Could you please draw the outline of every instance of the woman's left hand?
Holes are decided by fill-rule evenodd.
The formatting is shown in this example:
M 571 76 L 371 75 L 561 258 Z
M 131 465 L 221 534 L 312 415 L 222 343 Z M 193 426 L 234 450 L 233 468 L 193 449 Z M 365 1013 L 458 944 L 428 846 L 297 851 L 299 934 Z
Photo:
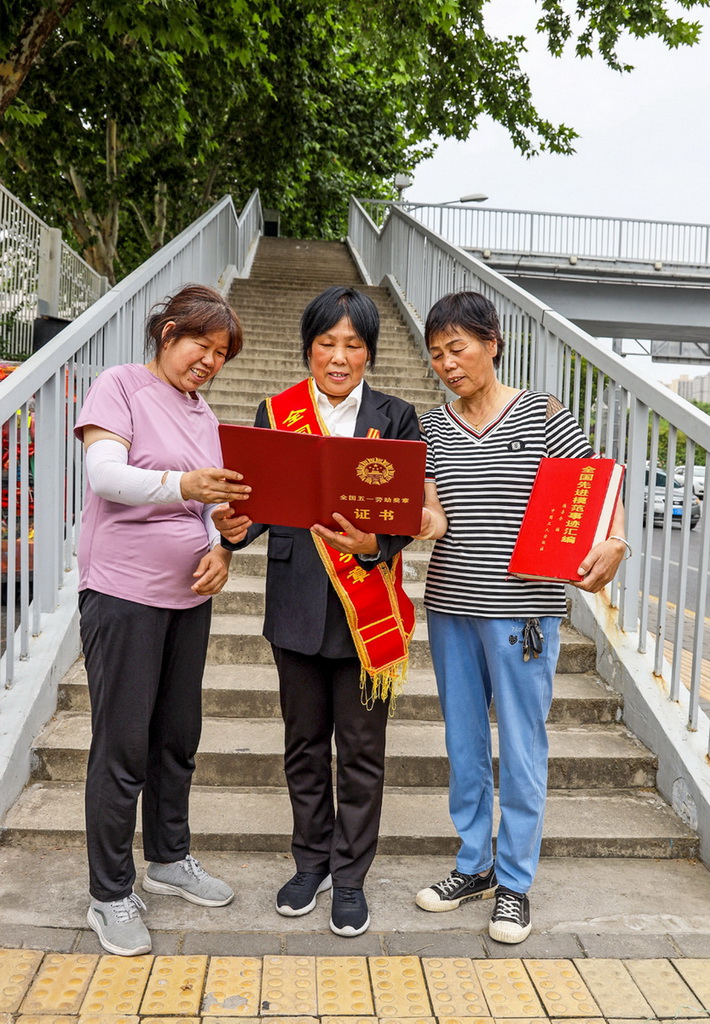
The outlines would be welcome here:
M 626 546 L 618 540 L 610 538 L 594 546 L 580 564 L 579 571 L 581 576 L 580 581 L 572 584 L 580 589 L 593 593 L 597 593 L 613 579 L 626 552 Z
M 333 513 L 333 518 L 341 527 L 344 533 L 336 533 L 319 524 L 313 526 L 310 531 L 325 541 L 328 545 L 341 552 L 351 554 L 376 555 L 379 550 L 379 545 L 375 534 L 362 532 L 339 513 Z
M 231 552 L 218 545 L 201 559 L 193 575 L 197 581 L 192 585 L 191 590 L 200 595 L 211 596 L 220 592 L 228 579 L 229 567 L 231 559 Z

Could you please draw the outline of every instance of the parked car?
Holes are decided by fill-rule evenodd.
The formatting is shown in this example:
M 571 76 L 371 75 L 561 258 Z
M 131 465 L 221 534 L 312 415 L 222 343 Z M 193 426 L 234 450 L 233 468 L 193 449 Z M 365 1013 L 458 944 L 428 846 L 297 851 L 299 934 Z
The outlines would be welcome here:
M 698 498 L 703 499 L 704 495 L 705 466 L 701 465 L 693 465 L 692 482 L 693 492 Z M 684 484 L 686 467 L 682 465 L 676 472 L 676 477 Z
M 653 520 L 654 526 L 663 526 L 666 514 L 666 491 L 667 475 L 665 471 L 657 468 L 653 500 Z M 684 484 L 677 476 L 673 478 L 672 505 L 671 514 L 674 522 L 681 523 L 685 512 L 684 503 Z M 694 494 L 691 499 L 690 512 L 690 528 L 694 529 L 700 519 L 701 511 L 700 501 Z M 648 504 L 649 482 L 649 471 L 647 468 L 645 477 L 646 487 L 646 495 L 644 501 L 644 523 Z

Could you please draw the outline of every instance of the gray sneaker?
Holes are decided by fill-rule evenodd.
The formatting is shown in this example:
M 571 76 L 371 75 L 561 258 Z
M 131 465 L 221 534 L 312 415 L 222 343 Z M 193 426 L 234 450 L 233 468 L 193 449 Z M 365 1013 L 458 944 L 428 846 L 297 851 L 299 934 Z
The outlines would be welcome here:
M 97 934 L 101 946 L 110 953 L 123 956 L 131 956 L 149 953 L 152 947 L 150 935 L 138 911 L 146 911 L 146 906 L 137 894 L 132 894 L 118 901 L 104 902 L 92 899 L 87 914 L 88 924 Z
M 149 863 L 142 885 L 143 889 L 151 893 L 180 896 L 190 902 L 203 906 L 216 907 L 228 905 L 234 898 L 234 892 L 225 882 L 209 875 L 195 858 L 188 854 L 184 860 L 168 864 Z

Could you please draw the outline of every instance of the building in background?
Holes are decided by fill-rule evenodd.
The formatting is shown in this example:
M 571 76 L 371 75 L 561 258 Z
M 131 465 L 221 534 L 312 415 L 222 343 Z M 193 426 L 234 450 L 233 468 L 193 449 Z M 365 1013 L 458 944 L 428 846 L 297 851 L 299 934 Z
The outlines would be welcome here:
M 672 381 L 669 387 L 681 397 L 689 401 L 710 403 L 710 373 L 690 378 L 686 375 L 682 375 L 678 378 Z

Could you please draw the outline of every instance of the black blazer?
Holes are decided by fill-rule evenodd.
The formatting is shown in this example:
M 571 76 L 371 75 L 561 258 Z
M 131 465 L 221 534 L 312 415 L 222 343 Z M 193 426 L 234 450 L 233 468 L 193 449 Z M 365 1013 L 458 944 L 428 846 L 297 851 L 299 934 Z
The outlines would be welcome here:
M 332 658 L 357 656 L 341 603 L 327 575 L 309 530 L 264 524 L 252 524 L 244 540 L 235 546 L 223 539 L 222 544 L 230 550 L 241 550 L 265 531 L 269 530 L 265 614 L 263 634 L 273 645 L 308 655 L 320 654 Z M 356 422 L 355 436 L 365 436 L 370 428 L 379 429 L 381 437 L 407 440 L 421 440 L 416 412 L 413 406 L 401 399 L 372 390 L 365 381 L 362 399 Z M 411 541 L 409 536 L 379 535 L 380 561 L 388 561 Z M 270 427 L 265 403 L 261 402 L 256 415 L 255 426 Z M 378 562 L 358 560 L 368 570 Z

